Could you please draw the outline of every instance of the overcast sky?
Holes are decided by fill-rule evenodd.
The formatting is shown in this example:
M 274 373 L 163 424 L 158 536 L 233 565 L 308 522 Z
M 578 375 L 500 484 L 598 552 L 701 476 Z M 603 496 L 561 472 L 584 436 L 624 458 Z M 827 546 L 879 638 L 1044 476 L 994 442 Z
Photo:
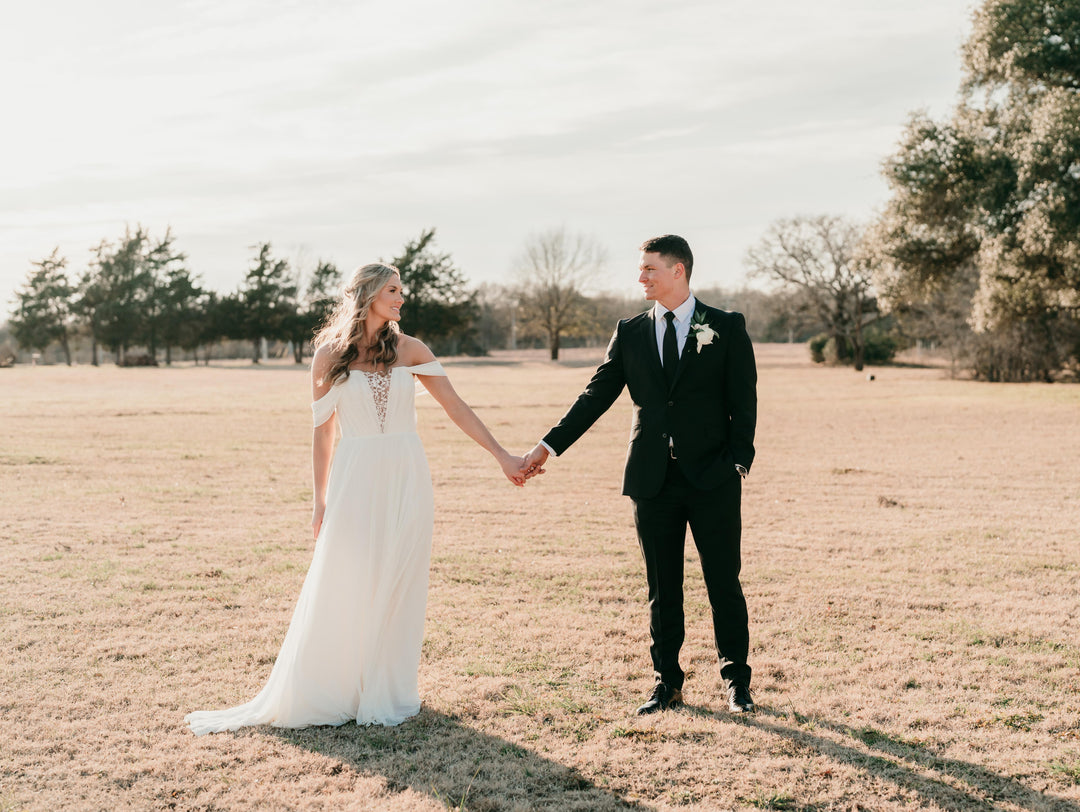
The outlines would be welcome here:
M 376 258 L 389 259 L 424 227 L 437 227 L 439 249 L 450 252 L 472 283 L 506 279 L 528 236 L 557 226 L 594 236 L 610 255 L 602 286 L 625 291 L 636 281 L 637 245 L 647 237 L 672 231 L 688 238 L 696 256 L 696 286 L 742 284 L 744 254 L 775 218 L 823 212 L 868 218 L 887 197 L 879 163 L 893 148 L 909 112 L 922 108 L 941 116 L 953 105 L 960 79 L 959 48 L 970 28 L 971 0 L 721 0 L 367 1 L 344 0 L 186 0 L 159 4 L 142 0 L 38 1 L 9 6 L 0 33 L 0 140 L 0 305 L 25 277 L 31 263 L 59 245 L 76 273 L 86 267 L 91 246 L 139 222 L 158 236 L 170 225 L 193 268 L 212 289 L 231 290 L 241 281 L 256 242 L 271 241 L 276 253 L 308 269 L 321 257 L 346 270 Z

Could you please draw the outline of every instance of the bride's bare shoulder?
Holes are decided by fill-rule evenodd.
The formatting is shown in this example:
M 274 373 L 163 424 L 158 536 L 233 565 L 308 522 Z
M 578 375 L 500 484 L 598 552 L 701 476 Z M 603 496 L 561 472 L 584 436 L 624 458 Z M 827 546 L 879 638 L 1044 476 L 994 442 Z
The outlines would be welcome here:
M 420 340 L 408 335 L 400 334 L 398 342 L 398 353 L 399 363 L 404 366 L 414 366 L 437 360 L 431 350 Z
M 331 370 L 337 358 L 329 346 L 324 345 L 316 349 L 313 355 L 311 365 L 311 377 L 314 397 L 318 398 L 331 388 L 332 382 L 330 378 Z
M 335 359 L 334 354 L 329 345 L 322 345 L 316 349 L 312 357 L 312 370 L 324 373 L 327 372 Z

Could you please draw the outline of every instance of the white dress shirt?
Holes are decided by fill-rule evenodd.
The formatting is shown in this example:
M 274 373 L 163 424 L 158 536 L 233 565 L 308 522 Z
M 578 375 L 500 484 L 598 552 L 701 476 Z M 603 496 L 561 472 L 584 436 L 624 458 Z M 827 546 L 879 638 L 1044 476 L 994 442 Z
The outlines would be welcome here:
M 695 297 L 691 294 L 686 300 L 671 311 L 674 315 L 673 324 L 676 332 L 677 346 L 680 358 L 687 340 L 696 303 Z M 653 307 L 657 345 L 661 360 L 663 363 L 663 342 L 667 326 L 665 315 L 669 310 L 657 301 Z

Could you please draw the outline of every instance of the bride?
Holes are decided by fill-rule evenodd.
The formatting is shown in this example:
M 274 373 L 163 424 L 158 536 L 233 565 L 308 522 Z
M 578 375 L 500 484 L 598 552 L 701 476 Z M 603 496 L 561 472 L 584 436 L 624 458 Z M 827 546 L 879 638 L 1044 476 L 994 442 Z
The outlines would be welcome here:
M 185 719 L 196 735 L 263 724 L 287 728 L 346 723 L 395 725 L 419 712 L 418 671 L 423 634 L 433 522 L 433 497 L 430 473 L 416 427 L 414 375 L 465 433 L 494 456 L 505 474 L 516 486 L 524 485 L 523 460 L 506 452 L 467 404 L 458 396 L 432 352 L 420 341 L 401 333 L 397 324 L 404 299 L 398 269 L 374 263 L 359 268 L 345 288 L 341 302 L 315 340 L 316 352 L 312 364 L 314 509 L 311 523 L 316 539 L 314 554 L 285 639 L 265 687 L 249 703 L 227 710 L 190 712 Z

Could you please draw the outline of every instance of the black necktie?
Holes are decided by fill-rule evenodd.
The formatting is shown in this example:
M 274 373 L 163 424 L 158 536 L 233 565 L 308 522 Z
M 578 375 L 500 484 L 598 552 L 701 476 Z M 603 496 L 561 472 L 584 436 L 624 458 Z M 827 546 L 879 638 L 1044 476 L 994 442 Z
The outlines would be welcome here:
M 667 322 L 663 340 L 663 366 L 669 389 L 674 380 L 679 357 L 674 322 L 674 312 L 668 311 L 663 315 Z

